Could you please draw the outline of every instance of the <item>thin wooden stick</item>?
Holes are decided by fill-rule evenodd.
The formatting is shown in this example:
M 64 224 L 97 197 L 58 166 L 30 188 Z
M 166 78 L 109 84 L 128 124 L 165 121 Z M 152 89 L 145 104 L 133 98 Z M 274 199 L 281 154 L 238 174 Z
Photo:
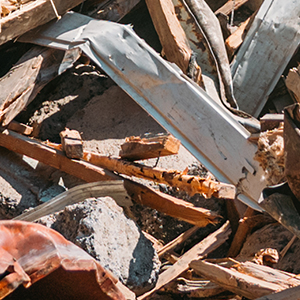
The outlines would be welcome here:
M 157 282 L 155 287 L 150 291 L 137 298 L 139 300 L 145 299 L 177 277 L 182 273 L 188 269 L 191 261 L 195 259 L 201 259 L 224 243 L 228 238 L 231 232 L 229 221 L 227 221 L 223 226 L 207 237 L 188 251 L 182 256 L 180 258 L 176 263 L 164 272 L 160 274 Z
M 178 237 L 167 244 L 160 249 L 159 248 L 158 255 L 160 259 L 165 255 L 166 251 L 167 252 L 174 249 L 177 246 L 185 241 L 196 232 L 199 228 L 200 227 L 195 226 L 189 229 L 185 232 L 178 236 Z

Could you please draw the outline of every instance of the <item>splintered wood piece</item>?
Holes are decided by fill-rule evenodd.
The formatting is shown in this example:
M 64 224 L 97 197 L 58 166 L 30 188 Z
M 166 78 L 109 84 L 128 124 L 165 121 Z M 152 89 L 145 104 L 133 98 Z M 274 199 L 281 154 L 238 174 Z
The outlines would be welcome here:
M 17 122 L 13 120 L 13 121 L 10 122 L 7 128 L 10 130 L 20 133 L 24 135 L 31 135 L 33 131 L 33 127 Z
M 144 231 L 142 231 L 144 235 L 147 239 L 151 241 L 152 244 L 154 249 L 158 252 L 163 246 L 163 244 L 158 240 L 150 234 Z
M 79 132 L 75 130 L 71 130 L 67 128 L 64 131 L 60 132 L 61 141 L 62 147 L 65 152 L 67 157 L 70 158 L 78 159 L 82 158 L 83 154 L 83 143 Z
M 228 253 L 227 256 L 232 257 L 236 257 L 239 253 L 248 235 L 252 230 L 253 228 L 257 227 L 261 227 L 268 224 L 276 222 L 277 221 L 270 216 L 265 214 L 259 214 L 255 215 L 253 214 L 254 212 L 251 208 L 247 208 L 247 209 L 244 216 L 240 221 L 239 226 L 235 235 Z
M 230 257 L 236 257 L 239 253 L 246 239 L 246 238 L 250 231 L 250 229 L 245 222 L 246 219 L 253 216 L 255 212 L 252 208 L 248 207 L 243 217 L 244 218 L 240 220 L 238 228 L 236 232 L 230 248 L 227 255 Z
M 182 273 L 188 269 L 191 261 L 195 259 L 201 259 L 220 246 L 227 240 L 231 232 L 230 226 L 228 220 L 223 226 L 207 237 L 184 254 L 180 258 L 175 264 L 165 271 L 159 275 L 159 277 L 155 287 L 148 292 L 137 298 L 139 300 L 145 299 L 180 275 Z
M 229 0 L 221 7 L 216 11 L 215 12 L 216 15 L 220 13 L 224 14 L 225 15 L 229 15 L 232 11 L 232 9 L 236 10 L 247 2 L 249 1 L 247 0 Z
M 139 160 L 171 155 L 178 153 L 180 146 L 180 141 L 171 135 L 164 135 L 162 136 L 157 136 L 149 138 L 132 137 L 126 138 L 125 143 L 121 145 L 121 149 L 119 154 L 122 159 L 133 160 Z
M 259 279 L 247 274 L 242 273 L 232 268 L 229 269 L 216 264 L 211 263 L 199 260 L 195 260 L 190 263 L 190 267 L 198 274 L 216 283 L 225 289 L 244 297 L 251 299 L 255 299 L 284 289 L 286 289 L 279 284 L 268 282 L 268 272 L 265 273 L 265 280 Z M 267 267 L 270 272 L 275 269 Z
M 235 265 L 234 268 L 238 271 L 242 273 L 247 274 L 254 277 L 258 279 L 264 280 L 270 283 L 278 284 L 281 286 L 281 290 L 300 285 L 300 281 L 294 274 L 275 269 L 272 268 L 264 265 L 259 265 L 255 263 L 251 262 L 247 261 L 249 262 L 245 262 Z
M 171 250 L 172 250 L 180 244 L 187 240 L 190 237 L 197 231 L 198 231 L 199 227 L 195 226 L 185 232 L 178 236 L 178 237 L 167 244 L 159 249 L 158 252 L 157 252 L 160 259 L 165 255 L 165 253 Z
M 147 206 L 169 215 L 178 219 L 185 221 L 198 227 L 204 227 L 210 224 L 217 223 L 220 216 L 219 216 L 208 210 L 199 207 L 195 207 L 194 205 L 190 203 L 155 190 L 151 188 L 135 182 L 126 180 L 123 182 L 129 196 L 136 202 Z
M 298 103 L 300 103 L 300 66 L 297 67 L 299 68 L 294 68 L 290 69 L 285 81 L 286 86 L 288 89 L 292 94 Z
M 283 249 L 284 250 L 281 250 L 280 255 L 280 259 L 281 261 L 289 250 L 290 248 L 297 238 L 297 237 L 295 234 L 290 241 L 288 243 Z
M 231 60 L 234 55 L 234 54 L 243 42 L 247 32 L 249 28 L 252 23 L 255 14 L 254 14 L 250 17 L 240 25 L 238 29 L 226 39 L 225 44 L 229 60 Z
M 0 121 L 3 126 L 7 126 L 36 96 L 46 84 L 63 72 L 68 68 L 72 66 L 75 61 L 80 57 L 81 50 L 77 49 L 71 50 L 65 52 L 63 51 L 35 46 L 22 56 L 20 60 L 16 63 L 6 75 L 0 79 L 0 88 L 1 92 L 0 97 Z
M 189 65 L 192 52 L 187 39 L 185 33 L 180 24 L 176 16 L 174 6 L 171 0 L 146 0 L 146 3 L 155 28 L 158 34 L 161 44 L 163 48 L 163 53 L 168 61 L 175 63 L 186 75 Z
M 127 179 L 83 161 L 73 160 L 66 157 L 63 152 L 45 145 L 34 139 L 29 138 L 8 130 L 5 130 L 0 136 L 0 146 L 35 159 L 41 162 L 79 178 L 87 182 L 92 182 L 108 180 L 124 180 L 124 185 L 127 192 L 132 198 L 142 204 L 147 205 L 160 211 L 200 227 L 206 226 L 208 224 L 217 222 L 218 216 L 208 210 L 201 208 L 197 208 L 187 202 L 162 193 Z
M 26 137 L 12 131 L 6 130 L 0 134 L 0 146 L 4 147 L 10 150 L 18 153 L 35 159 L 41 162 L 63 171 L 67 173 L 77 177 L 87 182 L 93 182 L 107 180 L 116 180 L 121 178 L 110 172 L 83 161 L 72 160 L 67 158 L 63 153 L 63 152 L 52 148 L 48 146 L 44 145 L 37 140 Z
M 49 0 L 37 0 L 25 5 L 20 9 L 1 19 L 0 20 L 0 45 L 19 36 L 28 31 L 36 27 L 46 23 L 53 19 L 57 18 L 57 14 L 53 8 L 53 2 Z M 61 15 L 83 2 L 83 0 L 55 0 L 55 7 L 59 15 Z
M 203 178 L 196 176 L 186 175 L 179 171 L 173 170 L 168 170 L 150 167 L 140 164 L 122 160 L 115 157 L 110 157 L 90 152 L 84 151 L 83 159 L 93 164 L 117 173 L 146 179 L 176 187 L 187 192 L 191 195 L 198 193 L 202 193 L 206 197 L 210 198 L 212 196 L 220 198 L 235 199 L 236 187 L 230 184 L 220 183 L 207 178 Z

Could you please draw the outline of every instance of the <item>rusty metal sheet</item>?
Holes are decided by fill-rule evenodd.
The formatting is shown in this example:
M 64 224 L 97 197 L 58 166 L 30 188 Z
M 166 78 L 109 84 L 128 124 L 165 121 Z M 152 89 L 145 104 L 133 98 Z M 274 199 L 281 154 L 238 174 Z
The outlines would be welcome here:
M 300 40 L 300 8 L 299 1 L 291 0 L 265 0 L 259 10 L 239 51 L 233 63 L 231 68 L 233 80 L 234 93 L 240 109 L 256 117 L 258 117 L 268 98 L 278 81 L 288 63 L 298 47 Z
M 256 209 L 260 209 L 256 202 L 265 184 L 262 170 L 258 163 L 253 159 L 257 146 L 248 141 L 250 134 L 243 126 L 239 124 L 228 110 L 211 99 L 205 91 L 191 81 L 175 67 L 161 58 L 158 54 L 133 32 L 132 27 L 105 21 L 98 21 L 76 13 L 68 13 L 60 20 L 43 27 L 25 36 L 20 40 L 61 49 L 67 49 L 78 46 L 96 63 L 126 92 L 168 131 L 181 141 L 183 145 L 221 181 L 237 185 L 240 194 L 239 199 Z
M 90 256 L 86 252 L 67 240 L 57 232 L 42 225 L 20 221 L 0 221 L 0 269 L 1 273 L 0 280 L 0 300 L 7 296 L 7 299 L 99 299 L 126 299 L 116 285 L 118 281 L 95 260 Z

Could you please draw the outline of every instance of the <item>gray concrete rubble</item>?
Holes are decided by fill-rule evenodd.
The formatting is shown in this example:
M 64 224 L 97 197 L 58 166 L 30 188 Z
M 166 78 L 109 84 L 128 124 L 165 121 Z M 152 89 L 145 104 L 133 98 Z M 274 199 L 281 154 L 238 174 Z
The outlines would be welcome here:
M 67 239 L 73 242 L 85 250 L 97 260 L 101 263 L 102 266 L 109 270 L 123 283 L 138 295 L 150 290 L 156 283 L 160 266 L 159 258 L 150 241 L 145 237 L 140 229 L 133 220 L 126 217 L 121 207 L 119 207 L 113 199 L 109 197 L 96 198 L 89 199 L 77 204 L 68 206 L 62 211 L 54 215 L 43 217 L 39 222 L 58 231 Z

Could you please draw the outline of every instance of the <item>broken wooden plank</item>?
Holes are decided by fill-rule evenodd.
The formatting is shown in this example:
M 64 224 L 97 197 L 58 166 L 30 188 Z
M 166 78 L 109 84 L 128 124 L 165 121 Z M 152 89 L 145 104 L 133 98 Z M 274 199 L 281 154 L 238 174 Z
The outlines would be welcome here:
M 260 214 L 254 215 L 254 212 L 251 208 L 247 208 L 247 209 L 244 216 L 240 221 L 239 226 L 236 232 L 229 250 L 227 256 L 232 257 L 236 257 L 239 253 L 247 237 L 253 229 L 254 228 L 263 226 L 271 223 L 275 223 L 277 221 L 268 215 L 262 214 Z
M 253 16 L 250 17 L 239 26 L 237 30 L 226 39 L 225 44 L 228 56 L 230 61 L 233 57 L 235 53 L 241 45 L 243 42 L 250 26 L 254 18 L 254 13 Z
M 118 176 L 111 172 L 95 166 L 84 161 L 72 160 L 68 158 L 60 151 L 52 148 L 48 146 L 44 145 L 37 140 L 26 137 L 12 131 L 4 130 L 0 135 L 0 146 L 4 147 L 10 150 L 18 153 L 24 155 L 28 156 L 53 167 L 61 170 L 67 173 L 77 177 L 87 182 L 92 182 L 108 180 L 115 180 L 120 178 Z
M 215 12 L 216 15 L 220 13 L 224 14 L 225 15 L 229 15 L 232 11 L 233 9 L 236 10 L 243 5 L 249 1 L 250 0 L 229 0 L 221 7 L 217 10 Z
M 290 91 L 297 102 L 300 103 L 300 66 L 296 67 L 298 68 L 294 68 L 290 69 L 288 74 L 285 80 L 286 87 L 287 87 L 289 91 Z
M 202 258 L 223 244 L 228 238 L 231 232 L 230 226 L 228 220 L 223 226 L 211 234 L 180 257 L 180 259 L 172 266 L 164 272 L 160 274 L 157 282 L 155 287 L 150 291 L 137 298 L 139 300 L 145 299 L 173 280 L 174 279 L 189 268 L 189 265 L 192 260 Z
M 201 193 L 208 198 L 212 196 L 221 198 L 234 199 L 236 194 L 235 187 L 229 184 L 221 183 L 212 180 L 208 178 L 203 178 L 196 176 L 186 175 L 179 171 L 173 170 L 167 170 L 158 168 L 154 168 L 140 164 L 126 161 L 113 157 L 107 156 L 85 151 L 83 157 L 84 160 L 96 165 L 117 173 L 146 179 L 176 187 L 187 192 L 191 195 L 197 193 Z
M 229 250 L 227 256 L 232 257 L 236 257 L 239 253 L 250 231 L 250 229 L 245 222 L 246 219 L 253 216 L 255 212 L 252 208 L 248 207 L 245 213 L 244 214 L 243 219 L 240 220 L 238 228 L 235 234 Z
M 236 265 L 234 267 L 236 270 L 242 273 L 247 274 L 254 277 L 258 279 L 268 281 L 266 282 L 277 284 L 281 286 L 281 290 L 300 285 L 300 279 L 296 277 L 295 278 L 295 274 L 286 272 L 272 268 L 268 266 L 264 265 L 259 265 L 255 263 L 247 261 Z
M 158 255 L 160 259 L 164 256 L 165 253 L 171 250 L 172 250 L 180 244 L 187 240 L 190 237 L 197 231 L 198 231 L 199 227 L 195 226 L 186 231 L 170 242 L 162 247 L 158 250 Z
M 0 20 L 0 45 L 19 36 L 28 31 L 40 25 L 42 25 L 57 17 L 54 7 L 52 3 L 54 3 L 55 7 L 57 11 L 58 15 L 63 15 L 69 10 L 73 8 L 83 2 L 83 0 L 55 0 L 55 2 L 52 2 L 54 0 L 37 0 L 22 6 L 22 9 L 16 11 L 5 17 Z
M 176 16 L 175 11 L 173 4 L 171 0 L 145 0 L 154 25 L 159 37 L 163 49 L 162 51 L 167 60 L 176 64 L 185 74 L 187 73 L 191 57 L 192 51 L 187 40 L 185 33 L 182 28 Z
M 162 193 L 137 183 L 131 181 L 115 174 L 111 172 L 95 166 L 87 162 L 69 159 L 61 151 L 41 143 L 37 140 L 28 138 L 6 129 L 0 136 L 0 146 L 4 147 L 12 151 L 28 156 L 62 171 L 77 177 L 87 182 L 92 182 L 108 180 L 124 180 L 124 184 L 128 194 L 139 203 L 144 204 L 185 221 L 202 228 L 208 224 L 216 222 L 218 216 L 207 210 L 195 207 L 190 203 Z
M 208 225 L 208 224 L 217 223 L 220 216 L 219 216 L 208 210 L 199 207 L 195 207 L 194 205 L 190 203 L 155 190 L 151 188 L 135 182 L 126 180 L 123 182 L 129 196 L 136 202 L 147 206 L 169 215 L 178 219 L 182 220 L 199 227 L 204 227 Z
M 133 160 L 139 160 L 171 155 L 178 153 L 180 146 L 180 141 L 171 135 L 158 135 L 158 136 L 146 138 L 142 138 L 133 136 L 125 139 L 125 143 L 121 145 L 121 149 L 119 154 L 122 159 Z
M 251 299 L 255 299 L 275 292 L 284 289 L 281 285 L 269 282 L 264 280 L 258 279 L 254 277 L 247 274 L 244 274 L 232 268 L 228 269 L 219 265 L 204 261 L 199 260 L 195 260 L 190 263 L 190 267 L 198 274 L 216 283 L 225 289 L 237 294 L 245 297 Z M 267 273 L 264 274 L 267 281 L 268 276 Z M 270 271 L 275 269 L 270 268 L 269 267 Z
M 60 131 L 61 142 L 62 148 L 68 158 L 80 159 L 83 155 L 83 143 L 79 132 L 75 130 L 71 130 L 67 128 L 65 128 L 65 130 L 61 132 Z
M 46 84 L 60 74 L 73 65 L 73 64 L 80 56 L 81 50 L 77 49 L 64 51 L 35 46 L 22 56 L 21 58 L 7 74 L 0 79 L 0 88 L 1 92 L 0 97 L 0 121 L 3 126 L 7 126 L 12 120 L 17 115 L 31 102 Z
M 19 123 L 18 122 L 13 120 L 13 121 L 10 122 L 7 128 L 10 130 L 11 130 L 24 135 L 31 135 L 33 131 L 33 127 L 29 126 L 25 124 Z

